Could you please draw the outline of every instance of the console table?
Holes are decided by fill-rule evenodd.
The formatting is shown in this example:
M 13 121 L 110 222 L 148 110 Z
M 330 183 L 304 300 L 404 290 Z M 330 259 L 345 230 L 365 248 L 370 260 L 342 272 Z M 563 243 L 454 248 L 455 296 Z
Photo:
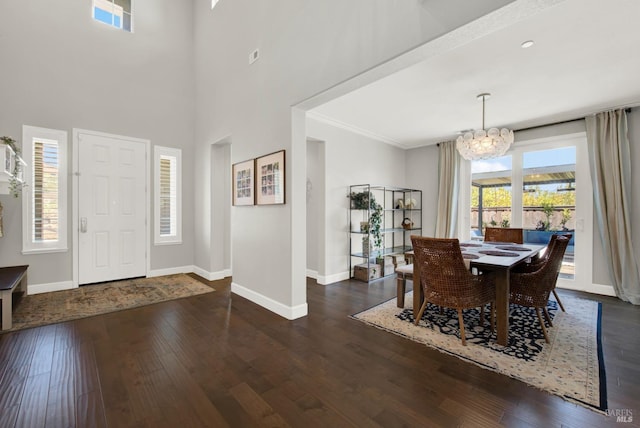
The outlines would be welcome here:
M 2 301 L 2 330 L 7 330 L 12 328 L 12 295 L 14 291 L 19 290 L 27 292 L 27 271 L 28 265 L 19 266 L 5 267 L 0 268 L 0 298 Z

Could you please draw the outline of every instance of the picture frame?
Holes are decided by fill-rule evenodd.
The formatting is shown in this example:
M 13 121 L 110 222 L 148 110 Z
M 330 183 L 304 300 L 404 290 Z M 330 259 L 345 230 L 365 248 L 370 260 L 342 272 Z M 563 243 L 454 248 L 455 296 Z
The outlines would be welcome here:
M 233 164 L 232 169 L 233 197 L 233 206 L 249 206 L 255 204 L 255 159 L 249 160 Z
M 286 204 L 285 174 L 285 150 L 281 150 L 258 158 L 256 160 L 256 201 L 257 205 L 261 205 Z

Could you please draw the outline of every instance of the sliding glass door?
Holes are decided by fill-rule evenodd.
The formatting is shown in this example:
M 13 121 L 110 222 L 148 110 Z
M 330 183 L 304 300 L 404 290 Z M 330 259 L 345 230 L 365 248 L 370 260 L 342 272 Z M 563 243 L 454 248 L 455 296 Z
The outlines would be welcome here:
M 504 157 L 488 160 L 471 162 L 471 188 L 468 194 L 470 207 L 469 222 L 471 238 L 481 239 L 485 227 L 520 227 L 524 229 L 524 244 L 546 244 L 553 233 L 567 233 L 573 236 L 565 254 L 558 286 L 589 291 L 592 286 L 592 191 L 586 151 L 586 139 L 583 134 L 551 140 L 524 142 L 519 142 Z
M 524 243 L 539 244 L 548 244 L 551 235 L 561 233 L 571 235 L 571 239 L 566 251 L 561 270 L 561 277 L 573 279 L 575 274 L 574 252 L 575 246 L 576 182 L 575 178 L 576 160 L 576 146 L 570 146 L 543 150 L 529 151 L 523 152 L 523 185 L 522 208 L 522 226 L 524 230 Z

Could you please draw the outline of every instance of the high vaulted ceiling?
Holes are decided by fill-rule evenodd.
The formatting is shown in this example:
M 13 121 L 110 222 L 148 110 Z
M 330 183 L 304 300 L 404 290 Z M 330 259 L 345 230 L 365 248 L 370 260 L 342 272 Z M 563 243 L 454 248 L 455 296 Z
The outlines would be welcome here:
M 514 130 L 582 117 L 607 109 L 640 105 L 640 0 L 566 0 L 529 18 L 398 72 L 313 109 L 310 116 L 363 132 L 404 148 L 418 147 L 457 137 L 460 131 L 480 128 L 482 124 L 482 103 L 475 99 L 478 94 L 488 92 L 493 95 L 486 103 L 485 127 L 508 127 Z M 528 39 L 536 43 L 525 50 L 520 44 Z

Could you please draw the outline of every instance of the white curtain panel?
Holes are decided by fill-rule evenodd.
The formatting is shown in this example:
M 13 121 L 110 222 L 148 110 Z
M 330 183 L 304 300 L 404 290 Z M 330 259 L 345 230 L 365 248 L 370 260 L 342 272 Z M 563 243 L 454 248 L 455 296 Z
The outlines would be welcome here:
M 455 141 L 444 142 L 439 144 L 439 183 L 438 206 L 435 235 L 436 238 L 453 238 L 457 236 L 458 199 L 460 183 L 459 175 L 460 161 L 460 156 L 456 148 Z
M 631 183 L 630 145 L 628 137 L 626 112 L 622 109 L 600 113 L 586 118 L 589 159 L 594 193 L 594 206 L 605 255 L 616 294 L 620 299 L 636 305 L 640 304 L 640 276 L 631 239 L 631 226 L 632 220 L 630 216 L 631 199 L 630 195 Z

